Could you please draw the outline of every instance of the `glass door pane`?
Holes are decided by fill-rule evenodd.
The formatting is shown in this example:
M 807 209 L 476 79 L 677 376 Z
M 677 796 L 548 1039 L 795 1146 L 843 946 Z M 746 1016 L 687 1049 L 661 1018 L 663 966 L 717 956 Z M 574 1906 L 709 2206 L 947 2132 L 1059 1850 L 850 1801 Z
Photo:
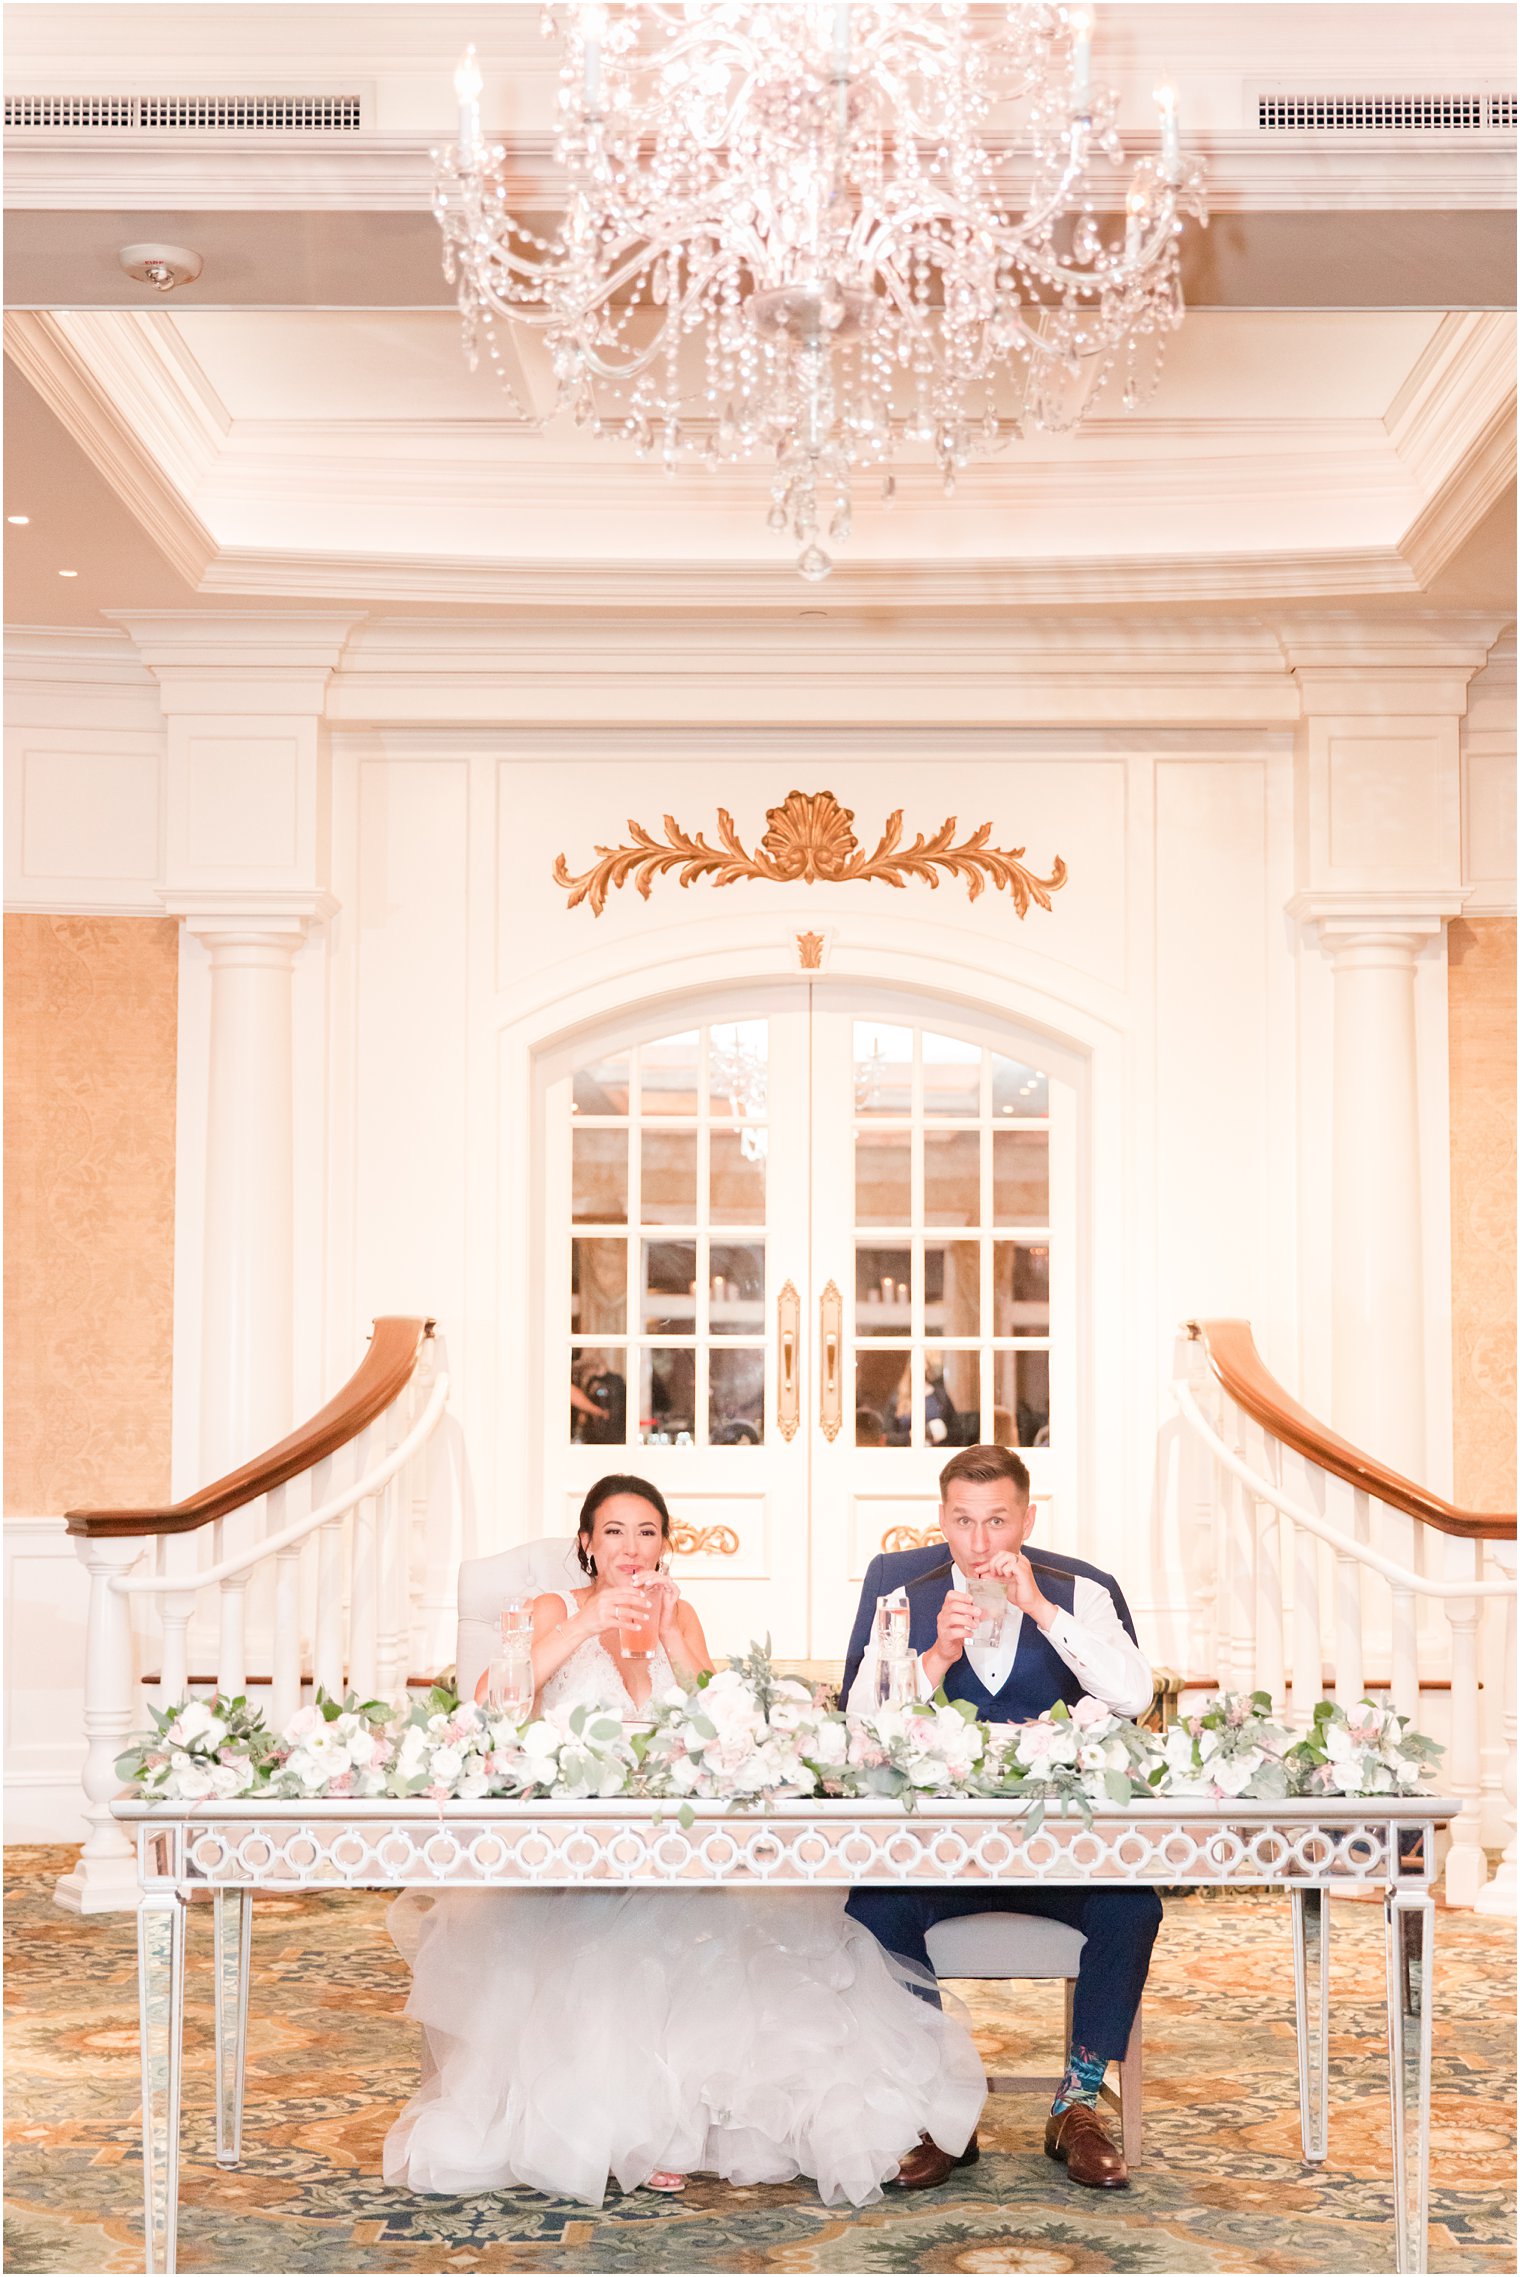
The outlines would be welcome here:
M 782 1401 L 778 1309 L 807 1329 L 802 1303 L 808 1287 L 808 1022 L 806 989 L 771 989 L 695 1004 L 681 1015 L 559 1049 L 544 1071 L 543 1269 L 547 1338 L 528 1363 L 543 1370 L 545 1521 L 520 1525 L 514 1538 L 572 1530 L 581 1498 L 599 1475 L 621 1470 L 649 1479 L 666 1496 L 675 1526 L 674 1573 L 691 1594 L 717 1654 L 736 1653 L 770 1632 L 778 1653 L 802 1659 L 808 1651 L 808 1434 L 800 1429 L 799 1374 L 809 1346 L 789 1333 L 791 1392 Z
M 1021 1449 L 1038 1496 L 1047 1493 L 1067 1416 L 1053 1394 L 1052 1339 L 1063 1327 L 1051 1292 L 1069 1287 L 1072 1231 L 1052 1224 L 1051 1119 L 1053 1089 L 1071 1093 L 1038 1059 L 998 1045 L 994 1029 L 958 1031 L 941 1019 L 914 1017 L 910 998 L 883 994 L 880 1018 L 862 1010 L 842 989 L 821 983 L 814 991 L 813 1271 L 817 1287 L 832 1279 L 845 1296 L 845 1414 L 833 1439 L 822 1433 L 814 1464 L 815 1627 L 847 1630 L 864 1565 L 882 1548 L 937 1540 L 938 1472 L 958 1447 L 991 1441 Z

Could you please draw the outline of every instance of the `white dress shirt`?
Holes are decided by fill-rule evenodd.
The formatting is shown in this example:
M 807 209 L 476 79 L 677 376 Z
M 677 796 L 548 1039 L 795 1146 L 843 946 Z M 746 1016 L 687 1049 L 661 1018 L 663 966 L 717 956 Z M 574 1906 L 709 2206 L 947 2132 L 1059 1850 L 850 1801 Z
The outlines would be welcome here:
M 1053 1649 L 1090 1695 L 1120 1715 L 1136 1718 L 1150 1706 L 1155 1689 L 1149 1660 L 1127 1634 L 1109 1590 L 1085 1575 L 1074 1576 L 1073 1613 L 1058 1608 L 1045 1633 Z M 989 1693 L 999 1692 L 1013 1668 L 1025 1615 L 1010 1602 L 997 1644 L 975 1637 L 962 1648 L 972 1668 Z M 846 1705 L 851 1712 L 869 1713 L 877 1704 L 875 1626 Z M 931 1699 L 934 1687 L 923 1670 L 921 1656 L 913 1655 L 920 1699 Z M 958 1565 L 951 1565 L 951 1589 L 964 1592 L 969 1584 Z

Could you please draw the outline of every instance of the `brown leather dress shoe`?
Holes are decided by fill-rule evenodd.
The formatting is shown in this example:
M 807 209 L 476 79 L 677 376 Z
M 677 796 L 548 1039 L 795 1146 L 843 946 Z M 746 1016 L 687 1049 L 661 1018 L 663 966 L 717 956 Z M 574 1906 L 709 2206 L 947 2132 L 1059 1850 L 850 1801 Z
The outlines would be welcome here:
M 902 2160 L 897 2175 L 888 2182 L 887 2187 L 908 2190 L 930 2189 L 942 2185 L 955 2170 L 975 2164 L 980 2156 L 977 2136 L 974 2130 L 960 2155 L 949 2154 L 926 2135 L 921 2136 L 918 2146 Z
M 1084 2104 L 1073 2104 L 1059 2114 L 1051 2113 L 1046 2122 L 1044 2145 L 1047 2156 L 1065 2165 L 1071 2178 L 1082 2185 L 1101 2189 L 1128 2188 L 1129 2180 L 1126 2163 L 1119 2149 L 1112 2142 L 1095 2110 Z

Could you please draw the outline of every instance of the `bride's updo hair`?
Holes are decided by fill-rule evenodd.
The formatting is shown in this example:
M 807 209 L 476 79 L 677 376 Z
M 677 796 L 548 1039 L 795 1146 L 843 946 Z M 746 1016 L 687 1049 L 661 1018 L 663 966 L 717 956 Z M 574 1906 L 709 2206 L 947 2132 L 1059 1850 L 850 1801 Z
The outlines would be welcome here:
M 665 1500 L 659 1489 L 650 1482 L 632 1474 L 609 1474 L 596 1482 L 587 1493 L 579 1514 L 577 1530 L 577 1560 L 583 1572 L 594 1578 L 596 1569 L 589 1547 L 597 1512 L 605 1502 L 617 1496 L 630 1495 L 643 1499 L 659 1515 L 663 1539 L 668 1543 L 671 1536 L 671 1519 Z

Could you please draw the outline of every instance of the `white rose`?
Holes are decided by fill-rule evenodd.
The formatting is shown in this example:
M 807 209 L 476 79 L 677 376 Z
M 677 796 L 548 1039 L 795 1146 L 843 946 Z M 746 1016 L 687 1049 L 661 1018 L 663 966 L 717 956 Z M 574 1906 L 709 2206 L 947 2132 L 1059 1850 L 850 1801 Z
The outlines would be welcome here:
M 213 1752 L 220 1747 L 226 1738 L 229 1727 L 224 1720 L 213 1717 L 208 1720 L 203 1737 L 203 1743 L 207 1750 Z
M 550 1722 L 540 1718 L 529 1725 L 521 1736 L 521 1747 L 534 1765 L 540 1766 L 556 1757 L 561 1742 L 561 1736 Z
M 403 1733 L 398 1752 L 396 1768 L 401 1777 L 413 1777 L 421 1770 L 426 1753 L 426 1735 L 417 1725 L 409 1725 Z
M 191 1700 L 165 1734 L 169 1745 L 187 1748 L 203 1738 L 213 1723 L 211 1712 L 203 1700 Z
M 367 1769 L 373 1762 L 381 1744 L 365 1726 L 361 1725 L 347 1740 L 345 1750 L 348 1760 L 357 1771 Z
M 1333 1764 L 1346 1764 L 1358 1751 L 1344 1726 L 1331 1722 L 1325 1728 L 1324 1738 L 1328 1759 Z
M 1209 1769 L 1214 1784 L 1226 1797 L 1238 1797 L 1242 1795 L 1260 1765 L 1261 1757 L 1257 1751 L 1252 1750 L 1236 1756 L 1217 1758 Z
M 1194 1746 L 1193 1737 L 1184 1726 L 1176 1725 L 1167 1733 L 1162 1752 L 1166 1763 L 1173 1770 L 1180 1773 L 1190 1772 L 1194 1765 Z
M 434 1783 L 451 1783 L 458 1778 L 463 1764 L 463 1752 L 457 1745 L 443 1745 L 434 1750 L 430 1767 Z

